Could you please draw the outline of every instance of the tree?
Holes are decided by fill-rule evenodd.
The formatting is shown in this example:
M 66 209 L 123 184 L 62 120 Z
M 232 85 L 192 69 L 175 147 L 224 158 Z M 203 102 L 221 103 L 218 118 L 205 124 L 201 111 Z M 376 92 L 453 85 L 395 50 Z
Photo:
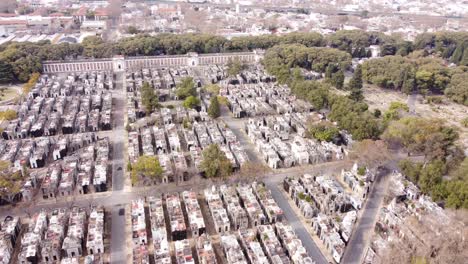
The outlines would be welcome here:
M 439 184 L 442 182 L 442 177 L 444 174 L 446 170 L 444 162 L 440 160 L 436 160 L 432 162 L 423 167 L 423 169 L 422 169 L 419 177 L 418 184 L 421 189 L 421 191 L 427 194 L 432 194 L 432 190 Z
M 107 10 L 109 17 L 113 18 L 117 18 L 121 15 L 122 9 L 122 0 L 109 0 L 109 3 L 107 7 Z
M 405 159 L 400 161 L 398 165 L 404 175 L 410 179 L 412 183 L 418 184 L 419 178 L 423 165 L 424 164 L 418 163 L 414 163 L 408 159 Z
M 207 178 L 224 178 L 230 176 L 232 173 L 232 165 L 229 159 L 227 158 L 225 153 L 221 150 L 217 144 L 212 144 L 205 149 L 202 153 L 202 161 L 200 165 L 201 168 Z
M 23 87 L 23 95 L 27 95 L 36 84 L 40 77 L 40 74 L 36 72 L 36 73 L 31 74 L 31 75 L 28 81 Z
M 204 89 L 213 96 L 215 96 L 219 95 L 220 89 L 219 85 L 215 84 L 209 84 L 205 86 Z
M 233 60 L 229 60 L 227 64 L 228 69 L 227 71 L 229 76 L 235 76 L 237 75 L 247 68 L 247 66 L 237 58 Z
M 159 162 L 158 158 L 154 156 L 140 156 L 136 162 L 131 166 L 132 168 L 132 177 L 141 177 L 141 176 L 150 178 L 151 180 L 161 179 L 162 176 L 164 171 Z
M 351 99 L 355 101 L 362 101 L 364 98 L 362 92 L 363 83 L 362 82 L 362 66 L 358 65 L 355 70 L 353 76 L 348 85 L 348 89 L 351 91 L 350 98 Z
M 190 96 L 196 96 L 197 94 L 195 86 L 193 80 L 194 79 L 190 77 L 186 77 L 181 80 L 181 83 L 178 84 L 176 88 L 176 94 L 178 98 L 183 100 L 184 99 Z
M 459 180 L 463 180 L 468 183 L 468 157 L 465 157 L 465 158 L 454 171 L 452 177 Z M 467 198 L 468 200 L 468 197 Z
M 9 121 L 13 120 L 17 118 L 17 112 L 14 110 L 8 109 L 10 110 L 1 111 L 0 114 L 0 120 L 5 120 Z
M 375 109 L 373 115 L 375 116 L 373 117 L 379 118 L 380 118 L 380 117 L 382 114 L 380 110 L 379 109 Z
M 337 139 L 340 136 L 339 129 L 330 122 L 320 122 L 313 124 L 309 125 L 308 130 L 308 134 L 319 141 L 325 141 L 330 142 Z
M 462 73 L 458 73 L 453 75 L 451 79 L 450 83 L 445 91 L 445 95 L 453 101 L 457 103 L 462 104 L 466 106 L 468 106 L 468 90 L 466 86 L 468 82 L 468 72 L 464 72 Z M 467 51 L 468 53 L 468 49 L 467 47 Z
M 159 101 L 158 97 L 155 93 L 153 88 L 152 88 L 148 82 L 144 82 L 141 89 L 141 93 L 142 103 L 145 110 L 147 114 L 151 113 L 153 110 L 159 106 Z
M 193 96 L 190 96 L 186 98 L 183 103 L 183 106 L 188 109 L 192 109 L 198 107 L 200 105 L 200 101 L 197 97 Z
M 354 143 L 352 149 L 351 157 L 357 160 L 359 164 L 363 164 L 370 168 L 372 168 L 383 165 L 387 161 L 388 161 L 391 156 L 389 151 L 385 142 L 381 140 L 364 139 L 364 140 Z
M 384 122 L 386 124 L 391 121 L 400 119 L 404 113 L 408 113 L 409 111 L 409 109 L 408 105 L 400 102 L 391 102 L 389 109 L 385 112 L 383 116 Z
M 391 122 L 384 133 L 383 137 L 386 142 L 403 146 L 409 153 L 413 153 L 424 154 L 428 160 L 441 159 L 445 159 L 458 136 L 458 132 L 452 127 L 447 127 L 441 119 L 427 119 L 416 117 L 404 117 L 397 121 Z
M 220 109 L 220 105 L 217 96 L 212 96 L 210 100 L 210 104 L 207 111 L 209 116 L 214 119 L 218 118 L 221 114 Z
M 338 89 L 342 89 L 343 88 L 345 76 L 343 71 L 341 70 L 340 70 L 333 74 L 332 73 L 331 84 L 334 86 Z
M 446 217 L 443 222 L 436 214 L 424 213 L 419 217 L 413 216 L 409 216 L 402 219 L 404 221 L 399 225 L 406 228 L 401 231 L 402 236 L 396 236 L 379 254 L 380 256 L 379 261 L 382 263 L 407 263 L 416 264 L 439 263 L 455 263 L 460 264 L 465 263 L 468 256 L 466 249 L 468 246 L 468 242 L 465 235 L 468 231 L 466 226 L 462 221 L 454 220 L 453 217 Z M 464 216 L 466 220 L 466 212 L 460 211 Z
M 138 34 L 139 32 L 139 30 L 134 26 L 128 26 L 126 31 L 127 31 L 128 34 Z
M 6 161 L 0 161 L 0 173 L 3 177 L 0 177 L 0 197 L 8 201 L 9 202 L 13 202 L 17 194 L 20 193 L 22 187 L 24 183 L 23 181 L 23 177 L 20 170 L 15 170 L 10 162 Z
M 4 61 L 0 60 L 0 83 L 7 83 L 12 82 L 14 78 L 13 71 L 13 70 L 10 64 L 9 64 Z
M 270 170 L 268 166 L 267 166 L 262 163 L 255 163 L 249 161 L 243 164 L 242 163 L 240 170 L 239 169 L 238 175 L 244 179 L 249 180 L 256 180 L 265 176 L 269 171 Z

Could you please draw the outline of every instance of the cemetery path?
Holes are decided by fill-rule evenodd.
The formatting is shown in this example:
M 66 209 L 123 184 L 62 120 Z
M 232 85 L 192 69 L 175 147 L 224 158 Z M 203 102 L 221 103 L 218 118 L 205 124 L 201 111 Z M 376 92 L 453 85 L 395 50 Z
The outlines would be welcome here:
M 368 246 L 368 243 L 372 235 L 378 215 L 383 203 L 383 199 L 387 190 L 390 175 L 389 171 L 384 173 L 379 173 L 377 176 L 364 207 L 361 211 L 361 215 L 359 219 L 347 246 L 341 262 L 344 263 L 357 264 L 362 263 L 361 261 Z

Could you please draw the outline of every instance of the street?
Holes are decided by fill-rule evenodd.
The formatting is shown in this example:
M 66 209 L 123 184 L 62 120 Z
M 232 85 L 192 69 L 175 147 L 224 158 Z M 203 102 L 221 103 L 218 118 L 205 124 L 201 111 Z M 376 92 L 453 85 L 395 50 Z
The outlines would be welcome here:
M 266 186 L 271 190 L 273 197 L 277 203 L 283 211 L 289 224 L 293 227 L 295 232 L 299 238 L 302 242 L 308 253 L 317 264 L 324 264 L 328 263 L 326 259 L 313 240 L 307 231 L 302 222 L 297 216 L 291 207 L 286 199 L 282 194 L 278 188 L 277 184 L 273 181 L 265 181 Z
M 124 188 L 126 167 L 125 160 L 126 132 L 124 128 L 124 119 L 126 112 L 126 88 L 124 84 L 124 73 L 116 73 L 114 97 L 114 109 L 113 113 L 114 123 L 111 139 L 113 143 L 113 148 L 112 183 L 112 193 L 110 198 L 113 200 L 120 201 Z M 111 243 L 110 247 L 111 259 L 111 263 L 126 263 L 126 248 L 125 244 L 126 238 L 126 225 L 124 215 L 119 215 L 119 210 L 124 207 L 117 204 L 111 207 Z M 124 201 L 121 201 L 123 204 L 128 203 L 128 200 Z
M 359 264 L 364 252 L 368 245 L 368 241 L 373 231 L 378 214 L 381 207 L 390 175 L 385 173 L 377 176 L 373 187 L 370 192 L 365 206 L 362 210 L 362 214 L 358 221 L 344 254 L 342 259 L 342 263 Z

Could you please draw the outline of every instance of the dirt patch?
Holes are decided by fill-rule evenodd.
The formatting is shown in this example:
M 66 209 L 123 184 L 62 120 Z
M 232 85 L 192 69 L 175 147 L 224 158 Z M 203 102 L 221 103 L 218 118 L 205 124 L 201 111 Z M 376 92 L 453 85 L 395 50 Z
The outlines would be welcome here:
M 0 86 L 0 102 L 1 102 L 9 101 L 19 96 L 19 94 L 21 91 L 21 87 L 11 86 Z

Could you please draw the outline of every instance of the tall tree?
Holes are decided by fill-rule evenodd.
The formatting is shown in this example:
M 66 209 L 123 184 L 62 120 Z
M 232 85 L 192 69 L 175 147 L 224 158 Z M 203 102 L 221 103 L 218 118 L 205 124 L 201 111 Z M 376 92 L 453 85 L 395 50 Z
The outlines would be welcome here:
M 208 115 L 212 118 L 214 119 L 218 118 L 221 114 L 220 109 L 220 105 L 217 96 L 213 96 L 210 100 L 210 104 L 208 110 Z
M 193 80 L 193 78 L 189 77 L 188 77 L 182 79 L 181 83 L 178 84 L 176 88 L 176 95 L 177 95 L 179 99 L 184 99 L 190 96 L 196 96 L 197 94 L 195 86 Z
M 188 109 L 192 109 L 200 105 L 200 100 L 196 97 L 194 96 L 190 96 L 186 98 L 183 103 L 183 106 Z
M 378 140 L 364 139 L 364 140 L 357 142 L 353 145 L 351 158 L 355 157 L 360 164 L 363 164 L 370 168 L 374 168 L 374 167 L 383 165 L 391 156 L 386 145 L 384 141 Z
M 243 62 L 236 58 L 237 59 L 231 60 L 229 60 L 227 64 L 228 68 L 228 75 L 231 76 L 235 76 L 242 72 L 242 71 L 246 69 L 246 65 Z
M 153 180 L 156 180 L 161 178 L 164 171 L 163 170 L 161 166 L 157 157 L 151 156 L 142 156 L 138 158 L 138 160 L 131 166 L 132 170 L 132 181 L 135 183 L 139 176 L 140 177 L 147 177 Z
M 201 168 L 204 172 L 206 177 L 211 178 L 215 177 L 218 178 L 224 178 L 232 174 L 232 166 L 230 160 L 227 158 L 225 153 L 221 150 L 217 144 L 213 144 L 204 150 L 203 149 L 202 157 Z
M 154 90 L 148 82 L 144 82 L 141 89 L 141 94 L 143 107 L 144 107 L 147 114 L 151 113 L 159 104 L 158 96 L 155 94 Z
M 7 83 L 12 82 L 14 77 L 13 74 L 13 70 L 10 64 L 9 64 L 2 60 L 0 60 L 0 83 Z
M 353 76 L 348 85 L 348 89 L 351 91 L 350 98 L 351 99 L 355 101 L 362 101 L 364 98 L 362 92 L 363 83 L 362 80 L 362 66 L 358 65 L 355 70 Z
M 12 203 L 14 199 L 18 193 L 20 193 L 23 183 L 23 177 L 20 170 L 15 170 L 10 162 L 6 161 L 0 161 L 0 175 L 3 175 L 0 178 L 0 198 Z

